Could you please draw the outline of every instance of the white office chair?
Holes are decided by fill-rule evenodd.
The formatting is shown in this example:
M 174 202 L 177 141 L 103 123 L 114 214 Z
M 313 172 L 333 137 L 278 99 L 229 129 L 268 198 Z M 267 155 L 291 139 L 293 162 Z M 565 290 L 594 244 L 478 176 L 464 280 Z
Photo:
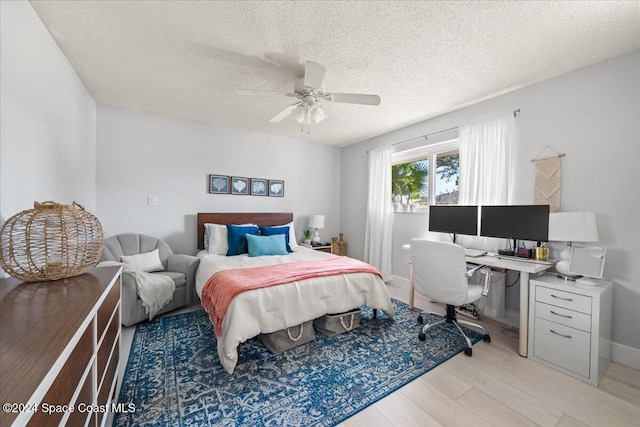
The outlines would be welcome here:
M 456 318 L 456 307 L 474 302 L 480 299 L 484 288 L 479 285 L 468 284 L 468 280 L 474 272 L 483 266 L 467 271 L 464 249 L 459 245 L 450 243 L 430 241 L 425 239 L 411 239 L 410 251 L 413 273 L 413 285 L 419 292 L 434 301 L 446 304 L 446 318 L 424 325 L 419 335 L 420 340 L 426 340 L 426 331 L 434 326 L 445 322 L 454 324 L 464 337 L 466 342 L 465 355 L 472 356 L 472 342 L 459 325 L 460 324 L 480 329 L 485 333 L 484 342 L 490 342 L 489 332 L 481 325 Z M 422 324 L 422 314 L 417 319 Z

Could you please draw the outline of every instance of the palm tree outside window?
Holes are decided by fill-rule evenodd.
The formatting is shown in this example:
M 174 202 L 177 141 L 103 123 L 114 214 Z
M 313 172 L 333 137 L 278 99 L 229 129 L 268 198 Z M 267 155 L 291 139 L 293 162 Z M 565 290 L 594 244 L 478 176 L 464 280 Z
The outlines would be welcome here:
M 398 153 L 401 160 L 396 162 L 392 166 L 392 203 L 405 205 L 411 205 L 426 206 L 430 204 L 457 204 L 459 191 L 459 152 L 456 146 L 452 149 L 450 142 L 445 150 L 437 150 L 438 147 L 432 147 L 432 152 L 423 152 L 419 158 L 414 158 L 406 162 L 402 153 Z M 435 176 L 430 175 L 430 171 L 435 171 Z

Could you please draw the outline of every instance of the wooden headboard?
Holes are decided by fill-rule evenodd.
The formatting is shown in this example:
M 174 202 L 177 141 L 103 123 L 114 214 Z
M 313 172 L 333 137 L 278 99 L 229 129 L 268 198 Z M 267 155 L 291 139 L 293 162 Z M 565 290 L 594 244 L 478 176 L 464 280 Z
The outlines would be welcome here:
M 284 225 L 290 223 L 293 219 L 293 213 L 287 213 L 198 213 L 198 224 L 197 228 L 198 238 L 198 249 L 204 249 L 204 223 L 225 224 L 241 224 L 252 223 L 261 226 L 271 226 Z

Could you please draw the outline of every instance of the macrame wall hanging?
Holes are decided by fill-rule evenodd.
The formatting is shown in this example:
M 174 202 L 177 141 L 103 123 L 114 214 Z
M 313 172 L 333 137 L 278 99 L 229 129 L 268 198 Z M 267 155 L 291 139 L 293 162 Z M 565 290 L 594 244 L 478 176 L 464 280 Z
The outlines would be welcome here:
M 561 191 L 561 158 L 566 155 L 559 153 L 547 145 L 530 161 L 534 162 L 534 198 L 533 203 L 538 205 L 549 204 L 551 213 L 560 211 Z M 554 155 L 547 157 L 540 157 L 545 150 L 553 151 Z

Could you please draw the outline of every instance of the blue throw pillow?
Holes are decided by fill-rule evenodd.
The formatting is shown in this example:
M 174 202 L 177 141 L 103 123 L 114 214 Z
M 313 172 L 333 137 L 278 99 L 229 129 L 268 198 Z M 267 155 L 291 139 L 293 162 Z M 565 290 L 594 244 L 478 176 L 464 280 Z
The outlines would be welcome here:
M 285 235 L 286 250 L 290 253 L 293 252 L 289 244 L 289 226 L 270 227 L 266 226 L 260 226 L 260 232 L 262 236 L 268 236 L 281 234 Z
M 247 226 L 227 225 L 228 237 L 228 247 L 227 256 L 240 255 L 248 252 L 248 249 L 246 235 L 259 235 L 260 231 L 257 226 Z
M 256 236 L 248 234 L 246 236 L 248 247 L 248 252 L 250 257 L 260 256 L 281 255 L 289 255 L 285 245 L 285 236 L 281 234 L 265 236 Z

